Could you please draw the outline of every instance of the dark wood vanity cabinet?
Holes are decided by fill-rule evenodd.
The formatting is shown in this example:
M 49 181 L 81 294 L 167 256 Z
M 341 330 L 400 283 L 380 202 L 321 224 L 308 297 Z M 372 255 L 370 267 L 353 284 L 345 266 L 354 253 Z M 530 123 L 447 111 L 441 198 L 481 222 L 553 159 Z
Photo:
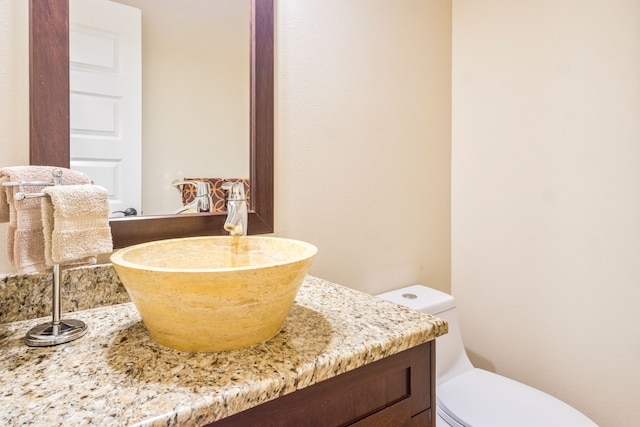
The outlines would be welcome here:
M 329 379 L 210 424 L 211 427 L 242 426 L 278 427 L 283 426 L 344 426 L 435 427 L 435 340 L 421 345 Z

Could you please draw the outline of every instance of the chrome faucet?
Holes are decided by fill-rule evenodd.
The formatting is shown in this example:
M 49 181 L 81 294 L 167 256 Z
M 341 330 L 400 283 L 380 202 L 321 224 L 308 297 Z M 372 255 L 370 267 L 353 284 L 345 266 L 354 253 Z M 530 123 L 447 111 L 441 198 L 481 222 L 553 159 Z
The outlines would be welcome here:
M 224 190 L 228 191 L 227 206 L 228 215 L 224 225 L 224 229 L 229 232 L 231 236 L 247 235 L 248 214 L 244 186 L 242 182 L 226 182 L 220 187 Z
M 211 187 L 209 183 L 205 181 L 191 180 L 182 181 L 174 180 L 171 184 L 180 191 L 182 191 L 182 187 L 186 184 L 194 185 L 196 189 L 196 195 L 194 200 L 190 203 L 175 211 L 175 214 L 179 214 L 189 210 L 194 210 L 197 212 L 208 212 L 212 211 L 213 202 L 211 195 Z

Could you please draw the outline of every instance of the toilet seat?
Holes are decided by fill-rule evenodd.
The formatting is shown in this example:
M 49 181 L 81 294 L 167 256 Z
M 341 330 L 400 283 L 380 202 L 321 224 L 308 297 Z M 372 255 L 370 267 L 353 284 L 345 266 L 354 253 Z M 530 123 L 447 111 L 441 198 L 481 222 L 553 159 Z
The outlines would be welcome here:
M 437 386 L 437 411 L 441 418 L 453 427 L 554 427 L 598 427 L 589 418 L 569 405 L 554 397 L 534 388 L 502 376 L 478 368 L 474 368 Z

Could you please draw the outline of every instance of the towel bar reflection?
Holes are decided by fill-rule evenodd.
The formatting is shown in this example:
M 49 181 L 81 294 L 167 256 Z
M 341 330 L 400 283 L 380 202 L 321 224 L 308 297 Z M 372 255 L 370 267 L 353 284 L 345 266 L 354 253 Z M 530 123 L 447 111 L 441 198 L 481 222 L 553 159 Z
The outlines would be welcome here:
M 72 341 L 81 337 L 86 333 L 87 327 L 85 323 L 79 320 L 69 319 L 61 320 L 61 271 L 59 263 L 52 266 L 52 320 L 41 324 L 34 327 L 28 331 L 24 339 L 25 343 L 29 346 L 36 347 L 52 346 L 61 344 Z M 42 186 L 61 185 L 62 172 L 61 168 L 52 170 L 53 182 L 5 182 L 2 186 Z M 49 195 L 42 193 L 25 193 L 19 192 L 14 195 L 15 202 L 31 198 L 45 197 Z

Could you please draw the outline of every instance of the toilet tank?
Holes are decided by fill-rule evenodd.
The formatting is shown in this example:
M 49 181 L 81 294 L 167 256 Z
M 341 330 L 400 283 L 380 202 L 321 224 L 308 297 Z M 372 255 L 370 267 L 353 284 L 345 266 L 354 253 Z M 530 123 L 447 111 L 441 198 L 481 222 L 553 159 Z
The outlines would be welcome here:
M 448 334 L 436 338 L 436 382 L 440 384 L 456 376 L 473 368 L 466 354 L 461 336 L 454 298 L 449 294 L 421 285 L 414 285 L 377 295 L 378 297 L 440 318 L 448 322 Z
M 438 314 L 451 309 L 455 308 L 455 299 L 450 295 L 440 291 L 421 285 L 415 285 L 380 294 L 378 297 L 416 310 L 436 316 Z

